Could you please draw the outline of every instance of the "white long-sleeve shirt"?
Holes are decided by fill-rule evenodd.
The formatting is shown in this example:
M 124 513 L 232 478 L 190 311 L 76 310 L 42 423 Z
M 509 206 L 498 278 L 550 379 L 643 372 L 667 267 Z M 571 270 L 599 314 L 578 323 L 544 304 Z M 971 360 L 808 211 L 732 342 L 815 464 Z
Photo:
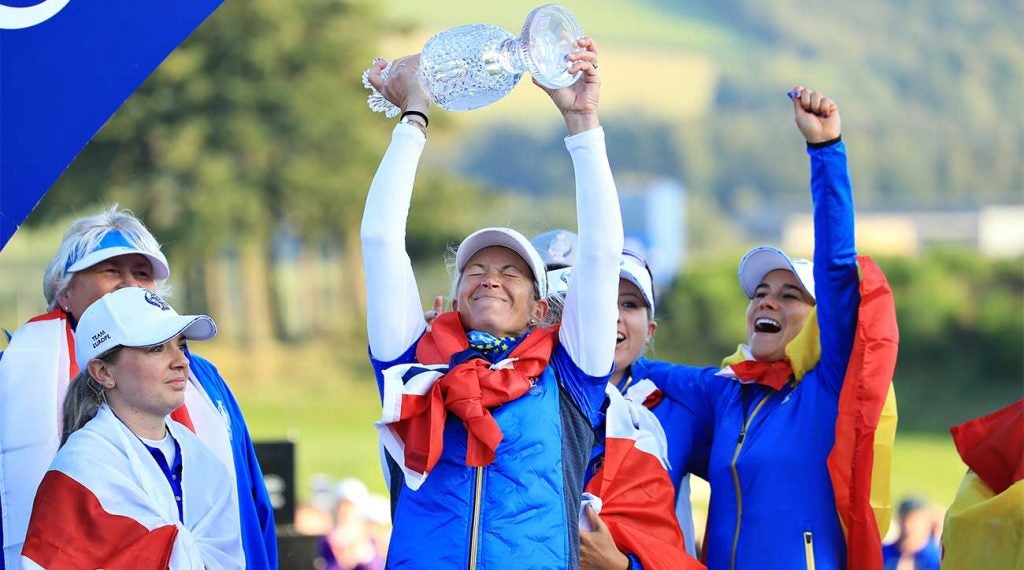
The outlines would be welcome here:
M 598 128 L 567 137 L 565 141 L 575 173 L 579 241 L 577 259 L 566 296 L 559 339 L 574 362 L 589 375 L 606 375 L 614 358 L 618 287 L 618 267 L 623 248 L 623 225 L 616 191 L 605 149 L 603 129 Z M 425 330 L 423 308 L 412 263 L 406 250 L 406 228 L 417 169 L 427 139 L 420 130 L 410 125 L 398 124 L 371 185 L 360 229 L 362 256 L 367 282 L 367 325 L 371 352 L 375 358 L 385 361 L 398 357 L 418 340 Z
M 565 143 L 573 162 L 576 181 L 576 202 L 579 240 L 575 266 L 563 309 L 560 342 L 580 369 L 590 375 L 605 375 L 611 368 L 615 350 L 620 255 L 623 247 L 623 232 L 617 193 L 605 149 L 603 129 L 597 128 L 567 137 Z M 361 238 L 367 289 L 367 321 L 370 350 L 375 359 L 387 361 L 397 358 L 416 342 L 425 330 L 423 308 L 410 259 L 405 249 L 406 227 L 416 171 L 425 143 L 425 135 L 412 125 L 398 124 L 369 190 L 361 227 Z

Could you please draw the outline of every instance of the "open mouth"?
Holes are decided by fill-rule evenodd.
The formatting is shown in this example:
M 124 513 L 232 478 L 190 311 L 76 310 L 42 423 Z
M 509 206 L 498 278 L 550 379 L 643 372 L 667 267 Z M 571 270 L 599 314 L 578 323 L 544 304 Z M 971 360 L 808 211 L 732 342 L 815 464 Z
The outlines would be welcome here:
M 623 333 L 618 333 L 616 339 L 616 345 L 620 344 L 625 341 L 626 337 Z
M 781 324 L 776 320 L 765 317 L 762 317 L 755 320 L 754 327 L 755 331 L 765 333 L 777 333 L 781 331 Z

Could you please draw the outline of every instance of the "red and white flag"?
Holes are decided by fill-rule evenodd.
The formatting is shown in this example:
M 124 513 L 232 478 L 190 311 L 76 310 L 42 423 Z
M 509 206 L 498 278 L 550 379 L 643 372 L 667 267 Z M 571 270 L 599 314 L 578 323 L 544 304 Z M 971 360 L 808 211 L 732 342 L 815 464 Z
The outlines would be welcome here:
M 239 528 L 237 497 L 233 479 L 224 466 L 189 430 L 171 420 L 167 425 L 182 454 L 182 498 L 184 522 L 180 522 L 174 493 L 163 473 L 141 441 L 104 404 L 95 418 L 72 435 L 58 454 L 38 489 L 22 555 L 24 568 L 51 568 L 160 569 L 245 568 Z
M 701 569 L 706 568 L 687 553 L 674 508 L 675 489 L 668 475 L 665 435 L 656 417 L 642 405 L 627 400 L 609 383 L 604 462 L 586 486 L 585 491 L 601 498 L 600 517 L 608 527 L 616 545 L 621 551 L 636 555 L 646 569 Z

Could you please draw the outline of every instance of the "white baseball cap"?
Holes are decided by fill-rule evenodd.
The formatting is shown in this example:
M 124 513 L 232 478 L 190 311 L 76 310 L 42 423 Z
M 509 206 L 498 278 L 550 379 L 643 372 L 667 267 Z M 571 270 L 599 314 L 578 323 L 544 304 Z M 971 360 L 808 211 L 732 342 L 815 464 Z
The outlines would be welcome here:
M 574 266 L 578 237 L 575 233 L 562 229 L 556 229 L 537 235 L 530 242 L 536 249 L 548 270 L 554 270 Z
M 456 270 L 459 278 L 472 256 L 486 247 L 499 246 L 512 250 L 522 258 L 533 273 L 534 281 L 541 298 L 546 297 L 547 293 L 546 267 L 538 252 L 527 238 L 514 229 L 496 227 L 477 230 L 464 239 L 458 248 L 456 255 Z
M 152 252 L 141 250 L 130 242 L 121 231 L 113 230 L 107 232 L 97 245 L 89 251 L 79 257 L 71 256 L 65 266 L 65 273 L 72 273 L 86 269 L 113 257 L 130 254 L 137 254 L 145 256 L 151 263 L 153 270 L 153 277 L 158 280 L 166 279 L 169 275 L 169 267 L 165 257 L 160 251 Z
M 738 275 L 741 288 L 748 298 L 753 298 L 757 288 L 761 283 L 765 275 L 774 270 L 783 269 L 792 272 L 803 289 L 814 301 L 815 297 L 815 288 L 813 272 L 813 263 L 809 260 L 801 258 L 791 258 L 777 248 L 769 246 L 760 246 L 752 249 L 745 254 L 739 263 Z
M 105 295 L 88 307 L 79 320 L 75 333 L 76 359 L 80 370 L 86 370 L 89 361 L 118 346 L 143 347 L 161 344 L 181 334 L 191 340 L 207 340 L 216 334 L 216 325 L 210 317 L 203 315 L 180 315 L 156 293 L 142 288 L 129 287 L 119 289 Z
M 648 265 L 643 257 L 639 254 L 630 250 L 623 250 L 622 257 L 620 263 L 620 277 L 628 280 L 638 287 L 649 308 L 652 318 L 655 312 L 655 300 L 652 275 Z

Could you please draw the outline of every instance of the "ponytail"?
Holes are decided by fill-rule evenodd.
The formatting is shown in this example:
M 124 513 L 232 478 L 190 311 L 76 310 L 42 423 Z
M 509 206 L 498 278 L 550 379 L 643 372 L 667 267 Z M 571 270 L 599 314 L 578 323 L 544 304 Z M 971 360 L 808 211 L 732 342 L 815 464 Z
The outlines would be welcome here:
M 62 431 L 60 446 L 63 447 L 70 435 L 82 427 L 97 415 L 100 405 L 106 402 L 105 388 L 101 385 L 89 374 L 88 370 L 83 370 L 71 382 L 63 406 Z M 116 361 L 122 347 L 118 346 L 96 358 L 112 365 Z

